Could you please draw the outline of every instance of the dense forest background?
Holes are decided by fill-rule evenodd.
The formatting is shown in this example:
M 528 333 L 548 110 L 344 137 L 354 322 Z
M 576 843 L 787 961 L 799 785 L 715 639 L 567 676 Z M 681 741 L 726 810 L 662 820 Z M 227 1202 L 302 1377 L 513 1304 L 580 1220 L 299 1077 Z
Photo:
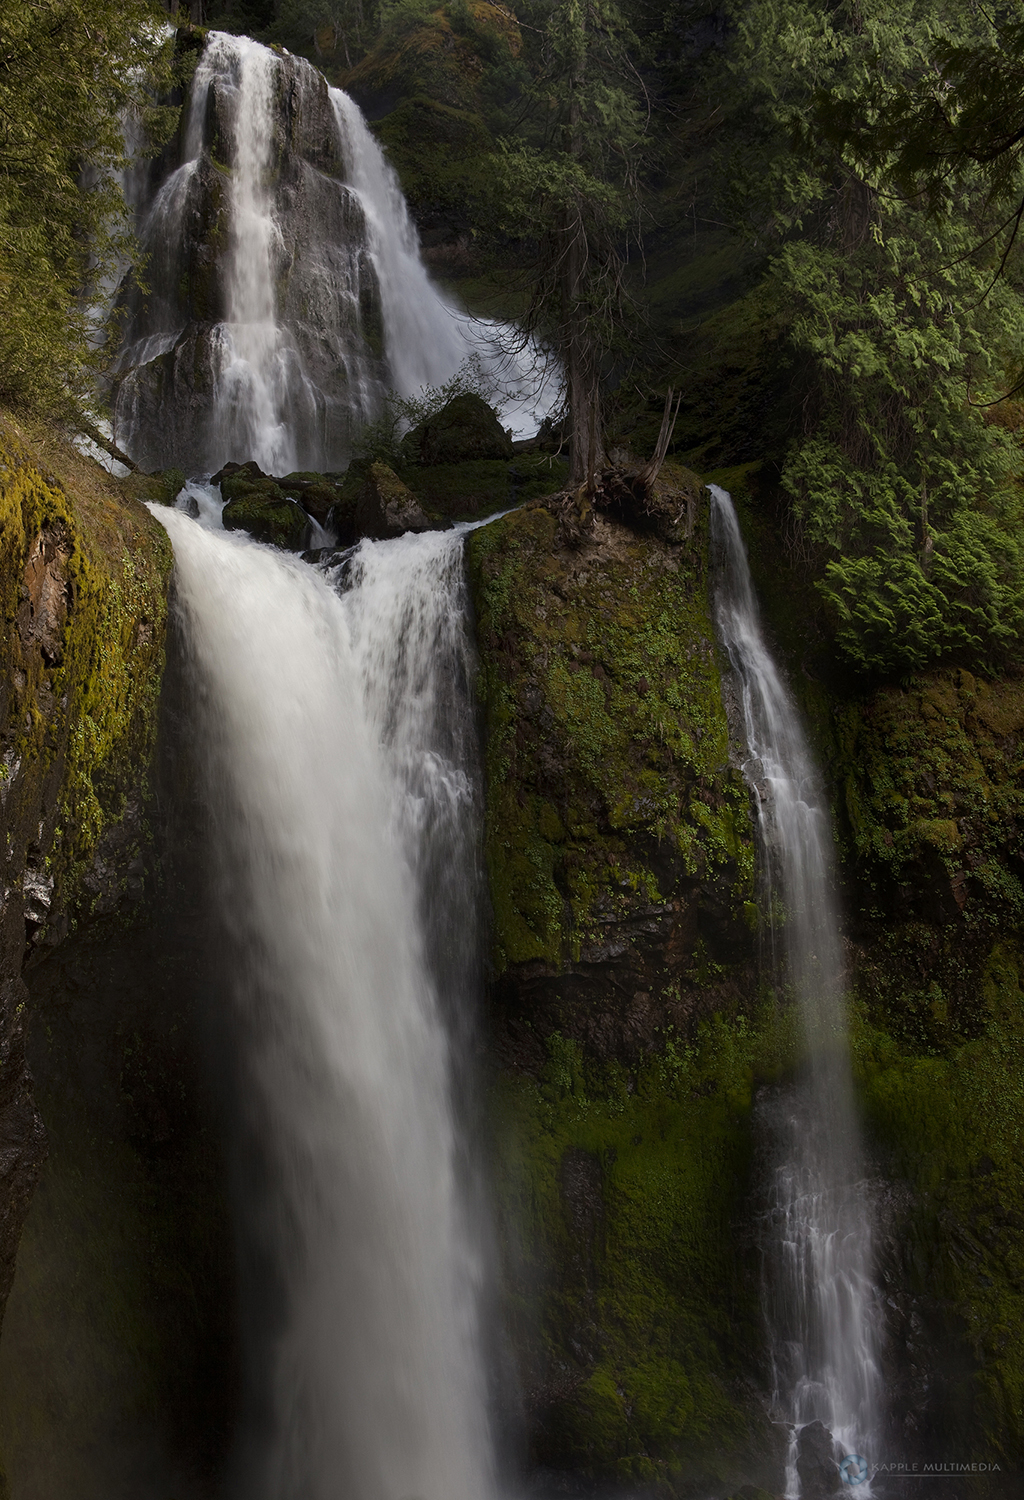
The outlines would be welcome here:
M 515 314 L 563 357 L 576 431 L 606 451 L 651 449 L 666 384 L 683 392 L 674 449 L 698 471 L 755 460 L 771 465 L 777 528 L 788 556 L 812 586 L 829 648 L 855 674 L 898 675 L 941 661 L 996 668 L 1016 651 L 1024 624 L 1018 434 L 1021 355 L 1019 93 L 1021 10 L 903 0 L 898 4 L 760 0 L 724 4 L 530 0 L 513 10 L 484 1 L 196 0 L 177 23 L 242 31 L 309 56 L 363 105 L 399 173 L 433 268 L 475 310 Z M 4 243 L 0 396 L 68 418 L 92 400 L 94 372 L 110 343 L 95 335 L 95 307 L 133 254 L 118 174 L 126 153 L 120 118 L 132 120 L 130 150 L 157 153 L 172 133 L 193 52 L 144 0 L 45 0 L 2 7 L 0 214 Z

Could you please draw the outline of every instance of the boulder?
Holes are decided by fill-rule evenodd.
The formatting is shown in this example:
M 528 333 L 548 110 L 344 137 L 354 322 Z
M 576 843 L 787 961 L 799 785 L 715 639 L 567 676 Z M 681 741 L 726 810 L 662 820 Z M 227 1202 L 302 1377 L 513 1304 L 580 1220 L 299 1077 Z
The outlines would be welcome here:
M 836 1459 L 832 1435 L 821 1421 L 814 1421 L 801 1428 L 797 1440 L 797 1470 L 803 1500 L 827 1500 L 841 1490 L 840 1472 Z
M 432 529 L 432 523 L 412 492 L 388 466 L 378 462 L 370 465 L 364 486 L 357 500 L 355 518 L 357 534 L 377 539 L 393 538 L 407 532 L 422 532 Z
M 512 438 L 502 426 L 496 412 L 480 397 L 470 392 L 453 398 L 434 416 L 424 420 L 407 435 L 402 445 L 411 461 L 427 465 L 447 464 L 489 459 L 511 460 L 513 456 Z
M 268 543 L 292 551 L 301 551 L 306 544 L 309 527 L 309 517 L 298 502 L 287 497 L 273 480 L 247 481 L 236 477 L 222 481 L 221 490 L 227 501 L 222 516 L 225 530 L 244 530 L 257 541 Z

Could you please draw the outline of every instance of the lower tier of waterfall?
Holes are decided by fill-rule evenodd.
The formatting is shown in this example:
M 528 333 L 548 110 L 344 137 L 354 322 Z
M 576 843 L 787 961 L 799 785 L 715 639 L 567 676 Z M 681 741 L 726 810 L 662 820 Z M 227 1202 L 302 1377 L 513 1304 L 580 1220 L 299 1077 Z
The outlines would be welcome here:
M 482 1274 L 453 1103 L 458 1048 L 441 1013 L 436 979 L 460 968 L 430 922 L 441 906 L 444 931 L 465 936 L 473 953 L 477 801 L 473 766 L 460 759 L 470 730 L 459 535 L 442 532 L 360 547 L 334 582 L 298 560 L 161 510 L 174 545 L 178 600 L 194 675 L 199 750 L 208 789 L 232 1016 L 228 1026 L 238 1126 L 232 1146 L 249 1376 L 246 1433 L 239 1461 L 245 1494 L 276 1499 L 484 1500 L 494 1485 L 476 1307 Z

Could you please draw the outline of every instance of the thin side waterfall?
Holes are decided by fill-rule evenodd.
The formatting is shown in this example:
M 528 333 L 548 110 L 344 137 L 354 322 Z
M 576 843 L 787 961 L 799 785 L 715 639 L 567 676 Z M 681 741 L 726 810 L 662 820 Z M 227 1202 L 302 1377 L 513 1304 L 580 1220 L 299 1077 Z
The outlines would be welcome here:
M 791 1431 L 786 1479 L 786 1497 L 815 1497 L 836 1488 L 831 1459 L 876 1458 L 880 1399 L 881 1314 L 872 1279 L 872 1213 L 865 1182 L 848 1047 L 842 956 L 834 894 L 832 839 L 827 804 L 794 703 L 766 646 L 743 543 L 729 494 L 712 485 L 712 532 L 719 563 L 715 618 L 739 688 L 748 758 L 742 769 L 754 792 L 770 888 L 765 905 L 773 928 L 781 920 L 779 975 L 791 990 L 802 1019 L 807 1059 L 799 1082 L 763 1103 L 760 1114 L 775 1156 L 766 1217 L 766 1308 L 774 1364 L 776 1409 Z M 861 1496 L 871 1493 L 859 1464 L 850 1460 L 842 1474 Z
M 160 509 L 174 546 L 179 606 L 199 702 L 200 751 L 209 780 L 233 998 L 238 1104 L 246 1122 L 237 1146 L 236 1176 L 251 1385 L 237 1492 L 250 1500 L 488 1500 L 495 1489 L 477 1315 L 482 1260 L 467 1203 L 466 1150 L 453 1102 L 459 1058 L 458 1023 L 446 1024 L 473 982 L 479 802 L 469 688 L 473 663 L 465 625 L 460 535 L 450 532 L 361 545 L 330 577 L 289 556 Z

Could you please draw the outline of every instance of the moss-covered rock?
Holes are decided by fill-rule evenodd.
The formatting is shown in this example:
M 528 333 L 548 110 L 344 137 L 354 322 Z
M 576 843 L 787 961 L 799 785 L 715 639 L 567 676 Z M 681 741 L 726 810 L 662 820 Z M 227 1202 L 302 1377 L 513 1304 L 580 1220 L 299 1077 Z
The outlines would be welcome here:
M 452 398 L 434 415 L 423 420 L 404 438 L 403 449 L 411 460 L 424 465 L 447 465 L 486 460 L 510 460 L 514 454 L 511 436 L 502 426 L 495 410 L 482 398 L 469 391 Z
M 578 1020 L 596 1045 L 603 1020 L 622 1013 L 621 993 L 635 994 L 644 1016 L 636 1035 L 649 1035 L 656 1018 L 683 1021 L 691 991 L 706 989 L 708 975 L 750 953 L 749 910 L 752 888 L 753 849 L 747 789 L 731 764 L 708 595 L 706 512 L 696 519 L 689 544 L 665 543 L 600 514 L 581 547 L 565 546 L 556 509 L 534 503 L 473 534 L 468 549 L 482 660 L 481 685 L 487 724 L 488 862 L 495 915 L 494 967 L 512 980 L 528 965 L 531 994 L 548 996 L 560 1027 L 568 1027 L 578 978 L 588 992 L 606 986 L 608 1012 L 589 1004 Z M 617 1023 L 620 1035 L 608 1042 L 612 1052 L 636 1024 Z
M 0 424 L 0 611 L 3 621 L 0 672 L 0 830 L 3 836 L 3 898 L 0 928 L 0 1132 L 7 1144 L 0 1163 L 0 1307 L 7 1298 L 19 1230 L 43 1153 L 43 1141 L 25 1073 L 22 1030 L 26 995 L 20 973 L 24 957 L 60 941 L 74 921 L 129 909 L 143 894 L 150 844 L 147 809 L 162 671 L 171 555 L 166 535 L 133 495 L 135 480 L 116 481 L 51 430 L 5 419 Z
M 474 520 L 562 490 L 568 478 L 568 465 L 564 459 L 541 452 L 522 452 L 510 462 L 503 459 L 484 459 L 424 466 L 408 463 L 398 465 L 400 476 L 428 511 L 453 520 Z
M 771 1047 L 769 1032 L 720 1015 L 700 1024 L 689 1041 L 673 1032 L 636 1068 L 596 1060 L 561 1032 L 548 1033 L 537 1070 L 505 1069 L 496 1088 L 497 1184 L 506 1266 L 506 1315 L 518 1357 L 534 1463 L 644 1486 L 645 1492 L 667 1494 L 724 1493 L 750 1480 L 778 1489 L 783 1471 L 778 1441 L 765 1418 L 766 1369 L 757 1259 L 748 1225 L 751 1153 L 750 1110 L 752 1081 Z
M 411 491 L 388 465 L 376 462 L 369 466 L 356 506 L 355 518 L 357 534 L 379 539 L 399 536 L 406 532 L 420 532 L 431 529 L 432 523 Z
M 572 545 L 565 538 L 561 500 L 531 504 L 472 534 L 467 551 L 478 626 L 486 733 L 486 850 L 493 910 L 493 1001 L 501 1070 L 495 1086 L 496 1146 L 509 1320 L 520 1365 L 534 1461 L 681 1494 L 781 1482 L 779 1455 L 764 1418 L 765 1367 L 753 1238 L 747 1228 L 753 1084 L 780 1066 L 774 1031 L 758 1015 L 753 898 L 753 844 L 748 791 L 732 764 L 710 611 L 706 502 L 669 541 L 639 513 L 625 521 L 599 511 Z M 654 509 L 678 516 L 677 498 L 699 488 L 692 477 L 669 469 Z
M 300 551 L 306 546 L 309 529 L 309 519 L 299 502 L 291 499 L 271 480 L 260 484 L 243 487 L 240 481 L 231 486 L 231 496 L 222 513 L 223 526 L 228 530 L 242 530 L 255 539 L 291 551 Z

